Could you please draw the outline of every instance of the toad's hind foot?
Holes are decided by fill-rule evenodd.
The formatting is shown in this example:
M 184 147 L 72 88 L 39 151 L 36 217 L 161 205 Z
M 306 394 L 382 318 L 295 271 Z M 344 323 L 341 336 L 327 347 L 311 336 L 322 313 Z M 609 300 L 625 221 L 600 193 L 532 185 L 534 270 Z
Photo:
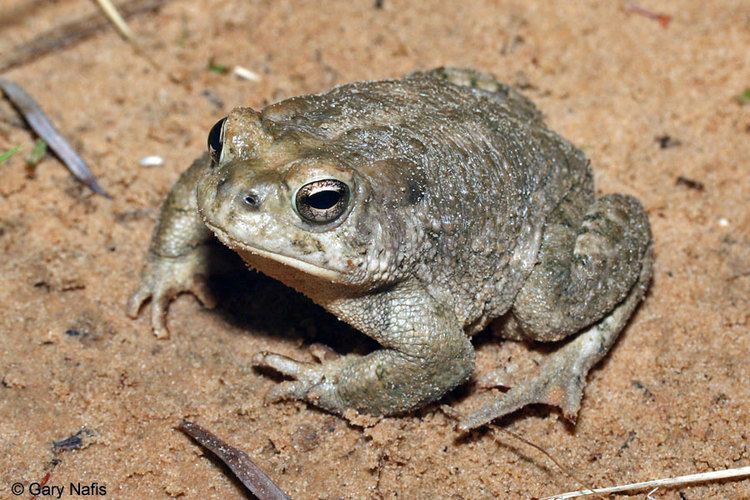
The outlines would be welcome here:
M 580 406 L 587 375 L 589 371 L 609 350 L 644 294 L 652 273 L 652 263 L 649 249 L 637 283 L 625 299 L 612 313 L 599 322 L 584 331 L 551 355 L 543 364 L 537 376 L 520 385 L 512 387 L 509 391 L 486 403 L 477 411 L 460 419 L 458 426 L 460 430 L 468 430 L 482 426 L 497 418 L 510 414 L 528 405 L 535 404 L 544 404 L 559 407 L 568 420 L 575 422 Z
M 586 347 L 581 346 L 590 354 L 595 348 L 597 334 L 589 335 L 590 331 L 565 346 L 561 351 L 552 354 L 552 358 L 546 361 L 538 375 L 522 384 L 512 387 L 509 391 L 486 403 L 477 411 L 460 419 L 459 430 L 468 430 L 482 426 L 501 416 L 508 415 L 531 404 L 543 404 L 559 407 L 567 419 L 575 421 L 581 402 L 586 375 L 590 367 L 587 359 L 581 356 L 584 351 L 576 352 L 582 338 L 588 336 L 585 343 L 590 344 Z

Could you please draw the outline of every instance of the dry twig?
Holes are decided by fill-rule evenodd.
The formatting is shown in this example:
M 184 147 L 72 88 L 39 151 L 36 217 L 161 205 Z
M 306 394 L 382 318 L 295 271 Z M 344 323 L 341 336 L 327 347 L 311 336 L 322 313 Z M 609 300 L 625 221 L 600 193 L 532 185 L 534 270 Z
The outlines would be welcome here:
M 209 450 L 231 469 L 244 486 L 260 500 L 290 500 L 289 496 L 275 484 L 271 478 L 253 462 L 245 452 L 230 445 L 197 424 L 187 421 L 183 421 L 178 428 L 187 434 L 202 446 Z
M 122 36 L 123 38 L 132 43 L 136 43 L 136 37 L 134 32 L 130 28 L 127 23 L 113 3 L 109 0 L 96 0 L 97 4 Z
M 664 28 L 667 28 L 672 19 L 670 15 L 665 14 L 652 11 L 642 7 L 634 2 L 631 2 L 627 7 L 627 11 L 637 14 L 656 21 Z
M 648 488 L 656 488 L 677 486 L 721 480 L 726 479 L 740 479 L 750 477 L 750 466 L 733 469 L 729 469 L 654 480 L 637 483 L 601 488 L 590 489 L 564 493 L 547 497 L 541 500 L 559 500 L 584 496 L 636 491 Z
M 30 62 L 51 53 L 81 41 L 107 28 L 110 24 L 109 20 L 102 17 L 98 12 L 58 26 L 38 35 L 31 41 L 15 46 L 5 53 L 0 55 L 0 73 Z M 120 7 L 122 19 L 156 10 L 169 0 L 131 0 Z
M 559 461 L 542 447 L 509 430 L 490 423 L 490 427 L 494 430 L 503 432 L 532 447 L 542 453 L 548 458 L 566 475 L 577 482 L 582 487 L 586 488 L 586 485 L 566 467 L 562 465 Z
M 0 79 L 0 88 L 38 136 L 44 140 L 76 178 L 95 192 L 107 198 L 112 198 L 98 183 L 95 177 L 85 162 L 68 142 L 58 131 L 35 100 L 22 88 L 11 81 Z

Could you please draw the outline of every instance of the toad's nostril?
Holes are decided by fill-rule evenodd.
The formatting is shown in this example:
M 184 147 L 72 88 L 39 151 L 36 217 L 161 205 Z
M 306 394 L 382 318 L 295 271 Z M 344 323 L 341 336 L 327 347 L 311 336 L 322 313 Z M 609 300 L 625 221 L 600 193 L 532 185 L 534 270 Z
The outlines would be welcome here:
M 261 203 L 261 197 L 257 192 L 253 191 L 248 191 L 250 192 L 245 193 L 243 197 L 243 202 L 247 207 L 252 208 L 258 208 Z

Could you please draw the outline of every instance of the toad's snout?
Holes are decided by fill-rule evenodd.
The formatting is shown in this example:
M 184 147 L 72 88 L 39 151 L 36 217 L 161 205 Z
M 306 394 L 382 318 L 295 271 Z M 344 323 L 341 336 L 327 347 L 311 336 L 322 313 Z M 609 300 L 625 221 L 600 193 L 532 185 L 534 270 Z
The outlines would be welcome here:
M 278 184 L 267 180 L 259 179 L 239 188 L 235 198 L 235 203 L 238 207 L 238 210 L 257 211 L 266 208 L 270 204 L 279 199 Z
M 234 182 L 227 176 L 218 181 L 216 187 L 216 192 L 214 199 L 219 205 L 232 204 L 236 210 L 245 210 L 256 211 L 262 208 L 263 204 L 268 198 L 273 196 L 275 190 L 273 184 L 269 182 L 260 180 L 247 180 L 243 182 Z
M 279 191 L 278 180 L 269 178 L 265 172 L 253 172 L 248 169 L 230 168 L 223 168 L 206 176 L 199 186 L 197 192 L 199 209 L 207 221 L 219 227 L 226 227 L 238 222 L 251 223 L 259 223 L 255 219 L 264 213 L 273 210 L 279 199 Z

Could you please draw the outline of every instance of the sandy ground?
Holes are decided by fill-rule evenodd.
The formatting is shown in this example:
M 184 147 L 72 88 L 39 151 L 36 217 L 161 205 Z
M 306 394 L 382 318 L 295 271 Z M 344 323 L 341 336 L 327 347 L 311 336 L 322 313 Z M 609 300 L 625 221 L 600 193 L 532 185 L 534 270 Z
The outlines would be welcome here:
M 645 6 L 673 16 L 668 26 L 626 10 L 626 2 L 573 1 L 400 2 L 385 0 L 380 10 L 371 1 L 331 2 L 174 0 L 158 12 L 130 22 L 163 70 L 157 71 L 110 31 L 6 73 L 33 94 L 90 163 L 113 200 L 93 196 L 74 181 L 57 160 L 47 157 L 30 177 L 23 160 L 35 137 L 14 122 L 8 103 L 0 103 L 0 152 L 21 143 L 25 151 L 0 166 L 0 497 L 10 497 L 10 484 L 38 481 L 50 472 L 49 484 L 98 483 L 116 498 L 231 497 L 243 494 L 237 483 L 174 427 L 183 417 L 197 421 L 246 451 L 294 498 L 530 498 L 578 488 L 750 465 L 750 165 L 750 107 L 734 100 L 750 83 L 750 1 L 643 1 Z M 265 405 L 261 398 L 276 380 L 249 367 L 251 354 L 265 348 L 307 360 L 306 344 L 323 340 L 344 351 L 363 344 L 362 338 L 286 287 L 246 272 L 213 281 L 222 306 L 206 311 L 188 294 L 177 299 L 170 311 L 171 340 L 156 340 L 150 333 L 147 315 L 133 322 L 123 314 L 127 295 L 137 284 L 142 258 L 161 201 L 180 172 L 203 150 L 208 128 L 236 104 L 253 106 L 355 80 L 389 77 L 444 64 L 476 67 L 521 87 L 542 108 L 550 125 L 584 149 L 593 161 L 599 191 L 633 193 L 643 201 L 652 220 L 656 252 L 655 278 L 650 294 L 606 361 L 591 373 L 579 421 L 573 428 L 554 410 L 534 407 L 498 424 L 543 447 L 578 478 L 572 480 L 537 450 L 500 431 L 478 432 L 459 440 L 448 418 L 435 405 L 412 416 L 350 423 L 299 403 Z M 94 2 L 10 0 L 0 6 L 0 54 L 50 27 L 95 11 Z M 478 372 L 528 359 L 526 346 L 478 337 Z M 658 491 L 656 498 L 750 498 L 750 480 Z M 245 66 L 262 76 L 259 83 L 207 71 L 208 61 Z M 53 451 L 53 443 L 83 430 L 81 450 Z M 442 401 L 462 408 L 477 394 L 470 385 Z M 163 155 L 164 166 L 144 169 L 137 162 L 146 155 Z

